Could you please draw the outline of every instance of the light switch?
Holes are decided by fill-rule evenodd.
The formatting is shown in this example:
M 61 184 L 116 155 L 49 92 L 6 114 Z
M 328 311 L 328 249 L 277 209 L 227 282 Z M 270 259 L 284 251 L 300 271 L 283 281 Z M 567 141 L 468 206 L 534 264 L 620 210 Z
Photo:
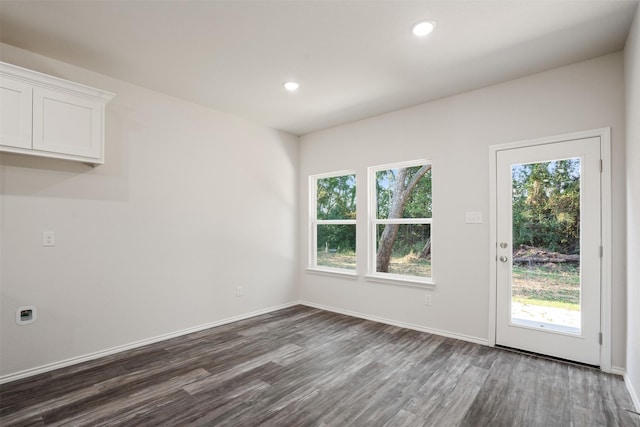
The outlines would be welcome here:
M 55 232 L 53 231 L 44 231 L 42 234 L 42 246 L 49 247 L 55 246 Z
M 482 219 L 482 212 L 466 212 L 465 215 L 465 223 L 470 224 L 480 224 L 483 222 Z

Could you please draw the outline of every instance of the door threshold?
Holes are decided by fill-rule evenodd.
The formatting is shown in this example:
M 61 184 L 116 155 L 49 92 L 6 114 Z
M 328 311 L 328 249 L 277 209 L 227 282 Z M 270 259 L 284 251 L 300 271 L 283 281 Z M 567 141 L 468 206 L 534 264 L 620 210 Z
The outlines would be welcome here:
M 594 369 L 601 371 L 601 367 L 598 365 L 594 365 L 561 358 L 543 354 L 525 350 L 504 346 L 495 344 L 495 348 L 519 354 L 526 355 L 542 359 L 559 362 L 576 366 Z
M 536 319 L 528 319 L 516 317 L 512 314 L 512 318 L 511 321 L 514 326 L 521 326 L 534 329 L 543 330 L 549 332 L 553 332 L 570 335 L 579 336 L 581 335 L 581 329 L 578 327 L 543 321 Z

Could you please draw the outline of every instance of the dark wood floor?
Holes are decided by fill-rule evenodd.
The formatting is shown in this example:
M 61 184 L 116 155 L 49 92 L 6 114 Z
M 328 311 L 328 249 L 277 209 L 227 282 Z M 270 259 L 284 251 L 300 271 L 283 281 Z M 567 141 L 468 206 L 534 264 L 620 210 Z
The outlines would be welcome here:
M 4 385 L 0 389 L 0 426 L 87 425 L 93 426 L 112 425 L 340 426 L 640 426 L 640 417 L 624 409 L 634 409 L 622 379 L 596 370 L 362 320 L 302 306 L 287 309 L 200 332 Z

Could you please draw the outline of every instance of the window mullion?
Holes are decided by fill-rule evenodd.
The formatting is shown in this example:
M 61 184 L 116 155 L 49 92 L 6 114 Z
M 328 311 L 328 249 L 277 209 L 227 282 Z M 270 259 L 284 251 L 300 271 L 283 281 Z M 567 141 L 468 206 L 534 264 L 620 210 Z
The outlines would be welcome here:
M 431 263 L 420 259 L 414 255 L 421 253 L 420 249 L 424 248 L 431 236 L 433 222 L 431 217 L 407 218 L 378 218 L 378 209 L 385 210 L 380 215 L 384 217 L 392 215 L 393 191 L 400 191 L 396 181 L 401 176 L 406 179 L 403 188 L 407 189 L 407 181 L 412 183 L 411 192 L 418 190 L 428 199 L 409 199 L 410 204 L 424 200 L 430 204 L 423 209 L 421 205 L 413 204 L 408 212 L 430 214 L 432 193 L 431 180 L 431 161 L 424 159 L 376 166 L 368 168 L 368 208 L 368 278 L 376 278 L 383 281 L 400 282 L 411 282 L 420 286 L 429 283 L 432 279 Z M 383 254 L 378 254 L 379 247 L 382 243 L 380 234 L 385 226 L 398 225 L 401 234 L 385 235 L 385 244 Z M 378 255 L 382 256 L 381 260 L 385 265 L 384 271 L 378 272 Z M 419 171 L 423 172 L 417 180 L 411 182 L 411 173 Z M 405 201 L 401 209 L 408 208 Z M 407 168 L 414 168 L 410 173 Z
M 357 220 L 315 220 L 315 224 L 318 225 L 329 225 L 333 224 L 336 225 L 355 225 Z
M 355 227 L 357 223 L 355 216 L 355 208 L 356 174 L 351 170 L 310 176 L 310 210 L 309 214 L 310 234 L 310 264 L 309 269 L 314 271 L 353 275 L 355 274 L 355 255 L 351 256 L 350 251 L 355 251 Z M 340 219 L 319 219 L 319 218 L 336 217 Z
M 383 224 L 381 225 L 388 224 L 432 224 L 432 218 L 397 218 L 395 219 L 375 219 L 372 221 L 376 224 Z

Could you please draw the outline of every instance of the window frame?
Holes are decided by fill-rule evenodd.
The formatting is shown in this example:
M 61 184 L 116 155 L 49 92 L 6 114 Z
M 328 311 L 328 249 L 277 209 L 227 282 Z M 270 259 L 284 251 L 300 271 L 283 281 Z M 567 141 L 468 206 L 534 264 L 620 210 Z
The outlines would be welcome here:
M 357 276 L 357 219 L 358 215 L 357 210 L 357 193 L 358 177 L 356 171 L 352 170 L 342 170 L 333 172 L 310 175 L 309 180 L 309 244 L 308 271 L 325 273 L 336 275 Z M 317 235 L 318 225 L 352 225 L 356 227 L 356 266 L 352 269 L 322 266 L 318 266 L 317 261 Z M 343 176 L 354 175 L 356 190 L 356 219 L 320 220 L 317 217 L 317 192 L 318 188 L 317 186 L 318 180 L 323 179 Z
M 373 166 L 368 168 L 368 213 L 367 217 L 368 223 L 367 260 L 367 272 L 366 276 L 367 280 L 374 282 L 390 283 L 423 288 L 429 289 L 433 289 L 435 284 L 434 277 L 433 254 L 434 241 L 433 236 L 433 207 L 431 218 L 410 218 L 378 219 L 377 180 L 377 172 L 393 169 L 422 166 L 430 163 L 433 180 L 433 163 L 431 159 L 416 159 L 418 160 L 405 161 Z M 432 255 L 431 266 L 431 277 L 426 277 L 416 276 L 393 273 L 376 272 L 377 238 L 377 229 L 378 225 L 387 225 L 385 224 L 414 225 L 430 224 L 431 251 Z M 431 195 L 433 203 L 433 185 Z

